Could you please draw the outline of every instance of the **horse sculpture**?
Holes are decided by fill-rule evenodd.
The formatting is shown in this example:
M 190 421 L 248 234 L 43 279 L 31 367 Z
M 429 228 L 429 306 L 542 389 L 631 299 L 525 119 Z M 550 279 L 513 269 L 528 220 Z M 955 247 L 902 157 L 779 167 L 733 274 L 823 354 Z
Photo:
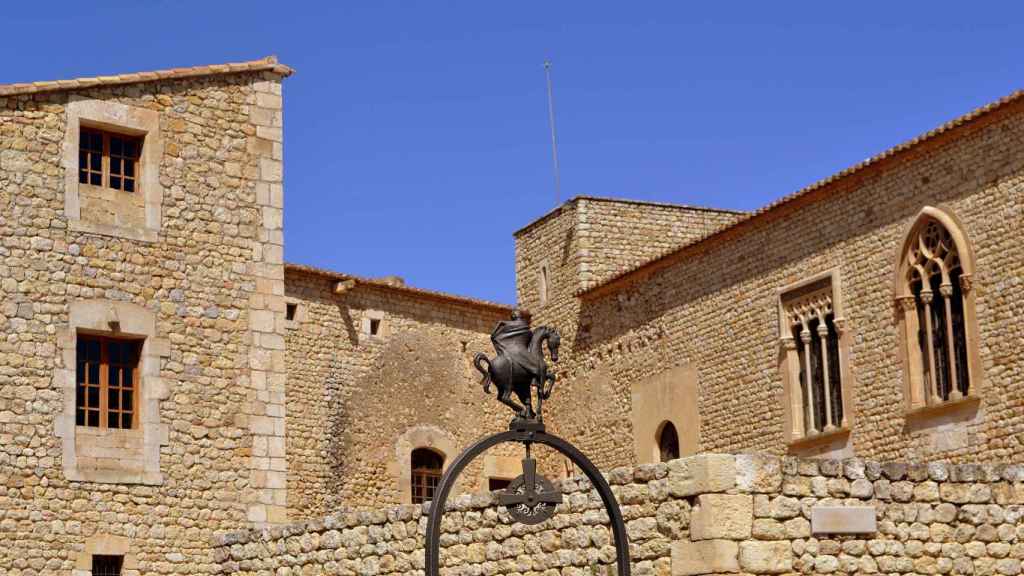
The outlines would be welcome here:
M 537 418 L 538 413 L 533 410 L 532 389 L 537 388 L 539 410 L 541 401 L 550 397 L 556 377 L 548 371 L 543 349 L 545 342 L 553 362 L 557 362 L 560 337 L 557 331 L 548 327 L 540 327 L 530 330 L 528 317 L 518 310 L 513 312 L 511 320 L 499 322 L 491 336 L 497 355 L 492 359 L 479 352 L 474 358 L 474 365 L 483 375 L 481 382 L 485 392 L 489 393 L 491 383 L 496 384 L 498 400 L 512 408 L 520 418 L 531 420 Z M 518 404 L 511 398 L 513 391 L 519 400 Z

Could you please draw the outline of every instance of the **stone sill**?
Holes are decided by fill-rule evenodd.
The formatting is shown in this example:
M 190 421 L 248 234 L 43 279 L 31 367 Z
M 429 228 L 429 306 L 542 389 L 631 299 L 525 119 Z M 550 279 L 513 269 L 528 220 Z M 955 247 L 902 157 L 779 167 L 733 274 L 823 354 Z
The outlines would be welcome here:
M 961 399 L 948 401 L 936 404 L 922 406 L 910 409 L 905 414 L 907 420 L 919 422 L 972 411 L 976 411 L 980 404 L 981 400 L 979 396 L 969 394 Z
M 76 435 L 92 436 L 114 438 L 137 439 L 141 439 L 145 436 L 143 430 L 138 428 L 127 429 L 111 428 L 105 428 L 76 425 L 75 430 Z
M 116 226 L 101 224 L 85 221 L 78 219 L 69 219 L 68 223 L 70 231 L 89 233 L 150 243 L 156 243 L 158 240 L 158 231 L 148 228 L 140 228 Z
M 789 453 L 797 453 L 826 444 L 829 444 L 849 437 L 852 429 L 848 426 L 844 426 L 826 432 L 822 432 L 791 440 L 788 444 Z

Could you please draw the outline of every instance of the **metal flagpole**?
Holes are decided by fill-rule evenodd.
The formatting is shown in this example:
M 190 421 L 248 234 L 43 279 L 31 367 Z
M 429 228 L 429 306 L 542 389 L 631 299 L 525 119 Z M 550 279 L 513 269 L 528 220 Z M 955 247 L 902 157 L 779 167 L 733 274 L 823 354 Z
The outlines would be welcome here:
M 548 59 L 544 64 L 547 87 L 550 129 L 551 133 L 556 199 L 556 207 L 560 202 L 560 176 L 559 161 L 557 149 L 557 143 L 555 117 L 553 93 L 551 77 L 551 63 Z

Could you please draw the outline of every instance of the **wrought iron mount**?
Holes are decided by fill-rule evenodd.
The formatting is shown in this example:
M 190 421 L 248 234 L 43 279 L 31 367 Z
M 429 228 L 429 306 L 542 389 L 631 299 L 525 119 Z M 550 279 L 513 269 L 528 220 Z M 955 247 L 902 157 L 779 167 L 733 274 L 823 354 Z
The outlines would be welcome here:
M 628 541 L 623 517 L 609 485 L 594 464 L 572 444 L 556 436 L 547 433 L 542 422 L 534 420 L 517 419 L 512 421 L 509 430 L 480 439 L 459 454 L 444 473 L 435 491 L 428 518 L 425 555 L 426 567 L 426 576 L 439 576 L 439 561 L 441 522 L 449 494 L 457 478 L 470 462 L 488 449 L 502 443 L 513 442 L 523 443 L 527 450 L 527 457 L 523 460 L 524 472 L 521 477 L 523 489 L 511 490 L 516 482 L 512 482 L 505 494 L 498 495 L 499 503 L 510 507 L 509 511 L 513 518 L 526 524 L 535 524 L 550 518 L 562 496 L 547 479 L 536 475 L 535 462 L 529 454 L 529 447 L 533 444 L 545 445 L 558 451 L 580 468 L 597 491 L 608 514 L 616 550 L 616 566 L 618 576 L 630 576 L 630 563 Z M 533 494 L 528 496 L 529 477 L 533 477 Z M 517 513 L 520 504 L 524 508 Z

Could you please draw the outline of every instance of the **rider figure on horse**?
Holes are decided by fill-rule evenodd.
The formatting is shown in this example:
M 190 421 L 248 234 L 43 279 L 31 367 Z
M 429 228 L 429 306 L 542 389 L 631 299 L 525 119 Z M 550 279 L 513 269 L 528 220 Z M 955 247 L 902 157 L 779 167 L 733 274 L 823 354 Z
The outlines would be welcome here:
M 500 321 L 492 333 L 491 339 L 497 354 L 492 361 L 482 354 L 477 354 L 474 360 L 475 367 L 484 375 L 484 390 L 488 391 L 492 382 L 499 387 L 498 399 L 516 410 L 519 415 L 528 418 L 534 417 L 530 391 L 532 386 L 537 386 L 539 399 L 548 397 L 555 378 L 549 373 L 542 349 L 542 343 L 547 342 L 553 360 L 557 362 L 557 353 L 559 342 L 557 331 L 546 327 L 531 329 L 529 313 L 523 310 L 515 309 L 508 320 Z M 516 394 L 523 406 L 518 406 L 509 398 L 512 393 Z

